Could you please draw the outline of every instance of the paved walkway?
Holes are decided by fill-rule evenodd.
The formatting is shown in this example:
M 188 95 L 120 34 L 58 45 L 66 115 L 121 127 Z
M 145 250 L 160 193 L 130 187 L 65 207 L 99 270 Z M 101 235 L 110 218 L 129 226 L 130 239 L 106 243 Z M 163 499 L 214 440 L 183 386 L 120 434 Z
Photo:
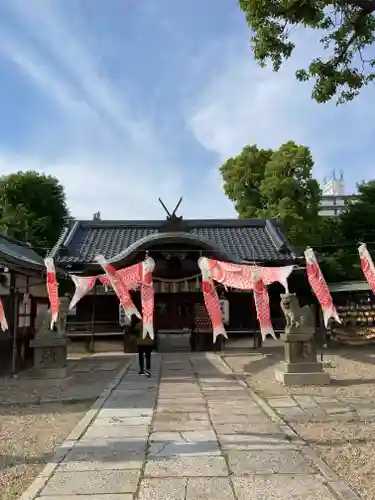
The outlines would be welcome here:
M 136 366 L 132 366 L 112 390 L 108 390 L 79 431 L 72 434 L 30 490 L 23 495 L 21 499 L 59 500 L 76 498 L 82 500 L 272 500 L 290 499 L 321 500 L 354 499 L 358 498 L 266 404 L 250 391 L 242 381 L 238 379 L 219 356 L 212 354 L 202 355 L 174 354 L 153 357 L 155 377 L 149 379 L 137 376 Z
M 270 397 L 266 399 L 267 403 L 286 421 L 291 423 L 296 422 L 310 421 L 329 422 L 333 420 L 347 422 L 358 421 L 375 422 L 375 411 L 373 399 L 367 398 L 342 398 L 310 395 L 289 395 L 291 396 Z

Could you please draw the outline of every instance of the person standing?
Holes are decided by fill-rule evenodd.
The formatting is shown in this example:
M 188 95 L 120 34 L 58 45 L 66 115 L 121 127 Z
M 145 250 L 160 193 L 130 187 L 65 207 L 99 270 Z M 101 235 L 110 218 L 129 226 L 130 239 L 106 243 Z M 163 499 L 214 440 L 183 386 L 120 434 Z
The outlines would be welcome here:
M 195 312 L 195 306 L 193 309 L 189 311 L 189 319 L 190 335 L 189 340 L 191 352 L 195 352 L 199 350 L 198 348 L 197 337 L 196 317 Z
M 324 346 L 322 346 L 326 348 L 330 346 L 330 343 L 333 331 L 334 324 L 334 320 L 333 318 L 329 318 L 328 322 L 327 327 L 324 332 L 325 333 Z
M 144 339 L 143 336 L 143 326 L 142 321 L 138 318 L 134 316 L 133 325 L 133 330 L 136 335 L 137 341 L 138 352 L 139 368 L 139 375 L 146 375 L 149 379 L 151 376 L 151 355 L 154 345 L 154 340 L 150 338 L 148 333 Z
M 124 315 L 124 318 L 122 322 L 123 336 L 123 343 L 124 353 L 129 352 L 129 336 L 131 325 L 131 319 L 126 315 Z

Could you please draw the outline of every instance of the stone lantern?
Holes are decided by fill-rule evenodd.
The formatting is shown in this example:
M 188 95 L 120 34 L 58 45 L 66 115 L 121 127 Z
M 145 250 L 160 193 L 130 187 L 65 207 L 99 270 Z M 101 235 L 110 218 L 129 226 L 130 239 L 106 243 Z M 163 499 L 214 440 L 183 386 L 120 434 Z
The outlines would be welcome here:
M 50 327 L 51 314 L 49 309 L 42 320 L 34 339 L 30 342 L 30 346 L 34 349 L 34 365 L 32 371 L 31 369 L 29 375 L 36 378 L 63 379 L 68 376 L 67 363 L 67 347 L 69 340 L 66 336 L 66 321 L 70 300 L 68 296 L 64 296 L 59 298 L 59 318 L 56 326 L 56 330 L 51 330 Z

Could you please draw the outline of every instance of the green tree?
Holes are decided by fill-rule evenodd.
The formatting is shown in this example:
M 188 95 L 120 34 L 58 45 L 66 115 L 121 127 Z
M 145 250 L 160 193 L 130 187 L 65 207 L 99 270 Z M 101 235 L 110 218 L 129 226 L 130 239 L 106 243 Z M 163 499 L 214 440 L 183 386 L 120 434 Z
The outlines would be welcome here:
M 374 245 L 375 241 L 375 180 L 362 183 L 357 186 L 358 193 L 355 197 L 349 204 L 346 211 L 344 211 L 340 217 L 340 229 L 346 242 L 353 245 L 355 249 L 359 242 L 363 242 Z
M 49 249 L 55 244 L 69 216 L 63 187 L 56 178 L 32 171 L 14 173 L 0 178 L 0 228 L 4 233 L 29 243 L 37 249 Z
M 366 243 L 371 254 L 375 257 L 375 181 L 369 181 L 369 182 L 358 185 L 358 193 L 352 201 L 348 204 L 347 208 L 339 217 L 322 219 L 321 225 L 319 233 L 320 237 L 320 241 L 319 252 L 322 265 L 322 269 L 328 281 L 336 281 L 359 280 L 364 279 L 360 266 L 358 251 L 358 245 L 361 241 Z
M 268 149 L 263 150 L 254 145 L 245 147 L 240 155 L 225 162 L 220 169 L 226 194 L 235 204 L 236 209 L 240 218 L 276 218 L 280 221 L 287 236 L 294 245 L 302 247 L 313 244 L 317 236 L 318 212 L 321 193 L 318 183 L 312 177 L 313 160 L 309 148 L 297 145 L 293 142 L 288 142 L 275 151 Z
M 362 88 L 374 80 L 375 58 L 363 53 L 374 44 L 375 20 L 375 0 L 239 0 L 240 9 L 245 13 L 247 22 L 252 32 L 252 47 L 255 60 L 263 67 L 270 61 L 275 72 L 279 70 L 283 62 L 291 56 L 295 47 L 290 35 L 297 26 L 319 31 L 322 35 L 320 42 L 326 54 L 325 58 L 317 57 L 312 60 L 308 68 L 298 70 L 295 75 L 299 81 L 314 81 L 312 96 L 319 103 L 327 102 L 334 97 L 341 103 L 351 100 L 358 95 Z
M 317 253 L 322 271 L 325 277 L 328 282 L 337 282 L 349 280 L 348 273 L 348 267 L 347 262 L 348 260 L 347 249 L 344 238 L 341 232 L 340 221 L 339 217 L 321 216 L 318 225 L 318 237 L 316 238 L 315 249 Z

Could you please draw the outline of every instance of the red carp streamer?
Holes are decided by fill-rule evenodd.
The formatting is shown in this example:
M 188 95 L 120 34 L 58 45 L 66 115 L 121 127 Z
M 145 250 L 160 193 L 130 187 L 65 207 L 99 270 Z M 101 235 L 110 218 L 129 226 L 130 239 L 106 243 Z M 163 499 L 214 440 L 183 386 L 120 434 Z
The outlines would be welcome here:
M 256 309 L 261 332 L 263 339 L 268 335 L 276 338 L 272 325 L 271 318 L 268 292 L 266 286 L 275 282 L 280 282 L 288 292 L 288 285 L 287 280 L 292 271 L 295 266 L 275 267 L 275 268 L 250 265 L 234 264 L 201 257 L 198 263 L 202 273 L 202 284 L 205 303 L 213 326 L 214 342 L 220 333 L 226 337 L 226 333 L 223 324 L 220 304 L 213 281 L 214 280 L 222 284 L 227 287 L 244 290 L 253 290 Z
M 57 281 L 55 267 L 54 262 L 52 258 L 49 257 L 44 260 L 47 271 L 47 290 L 50 304 L 51 316 L 51 322 L 50 326 L 51 330 L 57 321 L 59 309 L 58 283 Z
M 375 294 L 375 267 L 372 259 L 370 254 L 367 249 L 366 244 L 362 243 L 358 249 L 361 263 L 361 267 L 364 275 L 367 281 L 370 286 L 373 293 Z
M 130 295 L 130 290 L 141 289 L 142 308 L 143 318 L 143 336 L 149 335 L 153 340 L 154 336 L 153 320 L 154 310 L 154 291 L 152 273 L 155 267 L 155 262 L 151 257 L 147 257 L 143 262 L 118 270 L 115 269 L 113 265 L 109 264 L 103 256 L 99 256 L 95 259 L 101 265 L 105 272 L 105 274 L 94 276 L 80 276 L 72 275 L 71 277 L 76 287 L 75 293 L 70 304 L 70 309 L 74 307 L 81 298 L 85 296 L 94 286 L 98 279 L 105 286 L 112 286 L 128 318 L 130 318 L 133 314 L 142 319 L 141 315 L 135 306 Z
M 114 266 L 108 263 L 104 256 L 98 255 L 95 260 L 101 265 L 110 281 L 111 284 L 123 308 L 126 315 L 130 318 L 134 313 L 138 318 L 142 318 L 139 312 L 135 306 L 132 300 L 128 289 L 124 283 L 121 276 Z
M 4 309 L 2 301 L 0 296 L 0 324 L 2 331 L 4 331 L 8 330 L 8 324 L 6 318 Z
M 213 342 L 215 343 L 218 336 L 222 335 L 226 338 L 228 338 L 223 322 L 222 313 L 219 298 L 214 283 L 213 283 L 211 271 L 208 259 L 204 258 L 199 258 L 198 264 L 202 273 L 202 291 L 206 308 L 211 320 L 213 331 Z
M 142 268 L 141 291 L 142 308 L 143 320 L 143 339 L 148 334 L 151 339 L 154 339 L 153 317 L 154 313 L 154 289 L 153 284 L 152 273 L 155 267 L 155 261 L 149 257 L 141 264 Z
M 325 327 L 327 328 L 329 319 L 333 317 L 336 322 L 341 323 L 341 321 L 335 308 L 329 288 L 323 275 L 313 249 L 307 248 L 305 252 L 307 275 L 309 283 L 322 309 Z

